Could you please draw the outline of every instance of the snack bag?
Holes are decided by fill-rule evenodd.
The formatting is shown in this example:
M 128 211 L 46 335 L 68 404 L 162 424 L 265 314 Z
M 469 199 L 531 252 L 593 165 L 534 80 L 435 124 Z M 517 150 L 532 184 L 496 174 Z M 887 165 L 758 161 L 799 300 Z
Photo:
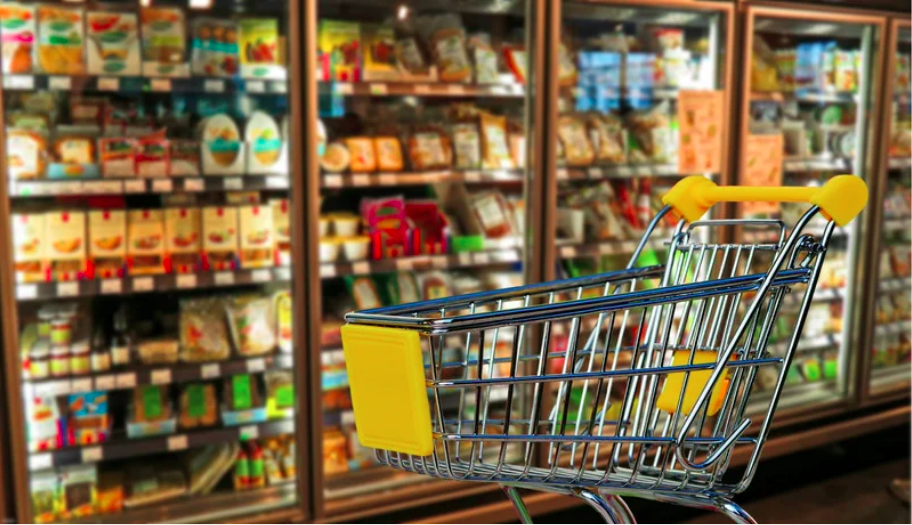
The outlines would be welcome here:
M 255 297 L 241 297 L 235 299 L 228 307 L 228 316 L 231 333 L 235 348 L 239 354 L 246 357 L 261 355 L 272 352 L 276 347 L 275 327 L 273 307 L 273 303 L 269 298 Z
M 139 21 L 137 15 L 133 13 L 127 13 L 96 11 L 90 11 L 87 16 L 88 45 L 86 51 L 88 55 L 88 74 L 105 75 L 139 75 L 141 70 L 140 57 L 139 30 Z
M 84 12 L 82 8 L 59 7 L 48 5 L 40 5 L 38 9 L 38 63 L 42 72 L 50 74 L 76 75 L 85 73 L 85 65 L 83 52 L 84 46 L 84 27 L 83 18 Z
M 482 140 L 482 166 L 486 169 L 511 169 L 515 167 L 509 149 L 507 141 L 507 124 L 506 117 L 492 115 L 483 111 L 480 116 L 480 125 Z
M 570 166 L 584 166 L 592 164 L 595 157 L 593 150 L 586 133 L 586 126 L 583 120 L 575 116 L 567 115 L 560 117 L 558 123 L 558 136 L 563 147 L 566 164 Z
M 32 73 L 35 67 L 35 55 L 37 32 L 36 17 L 36 9 L 34 5 L 10 3 L 0 3 L 0 50 L 2 50 L 2 72 L 6 74 L 25 74 Z
M 438 72 L 439 77 L 442 82 L 470 82 L 472 75 L 472 68 L 468 55 L 466 44 L 466 34 L 458 14 L 444 14 L 435 16 L 426 17 L 416 20 L 416 24 L 420 29 L 428 48 L 431 49 Z
M 230 356 L 230 350 L 225 315 L 225 307 L 224 300 L 216 297 L 207 297 L 195 299 L 188 299 L 180 301 L 180 360 L 186 362 L 199 362 L 225 360 Z

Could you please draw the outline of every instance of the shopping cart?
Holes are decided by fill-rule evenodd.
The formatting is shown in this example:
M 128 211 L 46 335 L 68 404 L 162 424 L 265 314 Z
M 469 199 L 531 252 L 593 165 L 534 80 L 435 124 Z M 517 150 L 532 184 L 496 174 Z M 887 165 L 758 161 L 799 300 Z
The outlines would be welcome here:
M 531 489 L 578 496 L 609 522 L 635 522 L 621 496 L 633 496 L 723 512 L 736 522 L 753 523 L 752 517 L 728 498 L 746 489 L 752 479 L 809 307 L 834 227 L 848 224 L 867 204 L 867 187 L 860 178 L 843 174 L 816 188 L 719 187 L 705 177 L 685 177 L 664 196 L 664 207 L 651 222 L 624 271 L 349 313 L 341 333 L 360 443 L 376 449 L 377 462 L 399 469 L 445 479 L 499 483 L 525 523 L 532 522 L 517 489 Z M 770 220 L 699 220 L 714 203 L 748 201 L 804 202 L 811 205 L 789 233 L 783 222 Z M 634 267 L 662 220 L 673 209 L 681 218 L 667 243 L 667 263 L 662 266 Z M 755 243 L 709 243 L 723 225 L 760 239 Z M 772 330 L 782 331 L 782 319 L 792 319 L 785 349 L 775 355 L 767 348 Z M 749 402 L 759 374 L 774 377 L 759 410 Z M 804 288 L 795 316 L 779 315 L 786 293 Z M 741 479 L 722 479 L 736 451 L 747 464 Z M 803 232 L 818 213 L 826 220 L 821 234 Z M 768 260 L 768 270 L 755 274 L 751 269 Z

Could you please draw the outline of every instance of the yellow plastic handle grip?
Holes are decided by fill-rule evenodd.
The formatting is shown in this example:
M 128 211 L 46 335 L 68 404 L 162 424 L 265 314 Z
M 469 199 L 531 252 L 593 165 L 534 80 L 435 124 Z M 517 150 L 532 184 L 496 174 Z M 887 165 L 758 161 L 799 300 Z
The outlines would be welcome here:
M 689 222 L 696 222 L 717 202 L 749 202 L 762 201 L 785 202 L 802 202 L 818 206 L 824 215 L 840 226 L 844 226 L 853 220 L 865 207 L 868 199 L 868 191 L 865 182 L 859 177 L 852 175 L 840 175 L 832 178 L 820 187 L 761 187 L 739 186 L 720 187 L 707 178 L 700 176 L 687 177 L 678 182 L 663 198 L 663 203 L 672 207 L 677 214 Z

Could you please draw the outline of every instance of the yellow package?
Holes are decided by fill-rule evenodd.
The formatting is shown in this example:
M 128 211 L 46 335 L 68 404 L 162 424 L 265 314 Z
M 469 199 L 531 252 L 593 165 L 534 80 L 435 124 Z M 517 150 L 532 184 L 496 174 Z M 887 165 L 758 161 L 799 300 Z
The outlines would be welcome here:
M 681 395 L 685 372 L 675 372 L 667 375 L 664 385 L 657 402 L 657 407 L 661 410 L 671 413 L 675 412 Z M 686 416 L 690 414 L 700 394 L 705 387 L 712 373 L 712 369 L 690 372 L 681 405 L 681 414 Z M 729 387 L 730 382 L 728 369 L 726 369 L 713 388 L 709 402 L 708 415 L 713 416 L 719 411 Z M 715 363 L 718 353 L 710 351 L 694 351 L 693 365 Z M 672 366 L 686 366 L 690 357 L 690 350 L 681 350 L 674 352 Z
M 50 74 L 60 74 L 71 75 L 82 74 L 86 71 L 83 52 L 84 46 L 84 24 L 83 19 L 84 11 L 80 8 L 59 7 L 48 5 L 43 5 L 38 7 L 38 62 L 42 72 Z

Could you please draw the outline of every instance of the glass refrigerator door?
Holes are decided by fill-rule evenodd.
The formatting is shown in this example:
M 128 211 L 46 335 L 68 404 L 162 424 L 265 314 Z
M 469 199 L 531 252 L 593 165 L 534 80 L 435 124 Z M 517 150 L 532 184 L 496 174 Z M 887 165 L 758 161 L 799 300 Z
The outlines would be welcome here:
M 850 173 L 871 181 L 873 174 L 871 135 L 874 116 L 876 58 L 882 31 L 882 19 L 855 16 L 750 7 L 747 11 L 743 110 L 738 164 L 740 185 L 818 186 L 834 175 Z M 859 319 L 861 293 L 857 270 L 864 256 L 860 251 L 863 216 L 846 227 L 836 228 L 830 242 L 822 272 L 792 364 L 787 372 L 780 408 L 799 410 L 828 403 L 838 403 L 848 395 L 854 349 L 861 347 L 852 338 Z M 808 208 L 807 204 L 750 203 L 740 207 L 744 217 L 781 219 L 789 230 Z M 786 297 L 779 313 L 781 330 L 773 330 L 768 348 L 772 356 L 784 355 L 798 309 L 800 292 Z M 768 403 L 763 394 L 775 386 L 776 374 L 758 374 L 753 409 L 765 409 Z M 804 231 L 819 236 L 825 220 L 818 215 Z M 768 243 L 770 238 L 761 232 L 744 232 L 745 237 Z M 766 271 L 772 256 L 758 258 L 757 271 Z
M 888 80 L 888 98 L 884 102 L 886 109 L 885 137 L 887 158 L 883 161 L 885 182 L 882 206 L 881 243 L 878 249 L 878 292 L 873 305 L 875 328 L 867 349 L 870 353 L 870 373 L 868 395 L 875 396 L 891 392 L 907 392 L 910 378 L 910 325 L 912 321 L 912 309 L 910 305 L 910 243 L 912 239 L 910 228 L 910 193 L 912 189 L 910 156 L 912 156 L 912 117 L 909 112 L 912 95 L 910 88 L 910 27 L 908 23 L 894 23 L 891 33 L 895 46 L 888 51 L 888 60 L 893 62 L 886 68 L 893 73 Z
M 3 127 L 6 145 L 0 222 L 4 244 L 3 325 L 18 518 L 26 522 L 114 521 L 220 521 L 273 514 L 300 520 L 304 507 L 298 453 L 303 437 L 295 423 L 297 363 L 293 357 L 289 198 L 293 182 L 289 151 L 301 137 L 290 135 L 288 44 L 298 30 L 288 25 L 289 5 L 281 1 L 163 1 L 109 4 L 5 3 L 0 7 Z
M 529 178 L 530 96 L 524 85 L 533 77 L 529 62 L 535 45 L 528 37 L 527 11 L 536 1 L 485 2 L 320 0 L 317 4 L 315 65 L 318 117 L 316 154 L 320 157 L 312 177 L 310 220 L 319 224 L 310 248 L 314 266 L 311 305 L 318 305 L 311 321 L 316 333 L 312 343 L 319 354 L 321 395 L 317 455 L 322 451 L 322 464 L 314 466 L 322 483 L 322 514 L 334 516 L 372 513 L 401 497 L 417 498 L 466 489 L 465 485 L 436 486 L 427 478 L 376 465 L 373 452 L 358 442 L 339 330 L 346 312 L 520 285 L 526 281 L 527 244 L 526 198 Z M 465 362 L 468 349 L 449 343 L 442 356 L 445 362 Z M 453 416 L 475 402 L 448 398 Z M 492 349 L 497 356 L 510 352 L 507 336 Z M 469 373 L 466 367 L 455 369 L 459 375 Z

